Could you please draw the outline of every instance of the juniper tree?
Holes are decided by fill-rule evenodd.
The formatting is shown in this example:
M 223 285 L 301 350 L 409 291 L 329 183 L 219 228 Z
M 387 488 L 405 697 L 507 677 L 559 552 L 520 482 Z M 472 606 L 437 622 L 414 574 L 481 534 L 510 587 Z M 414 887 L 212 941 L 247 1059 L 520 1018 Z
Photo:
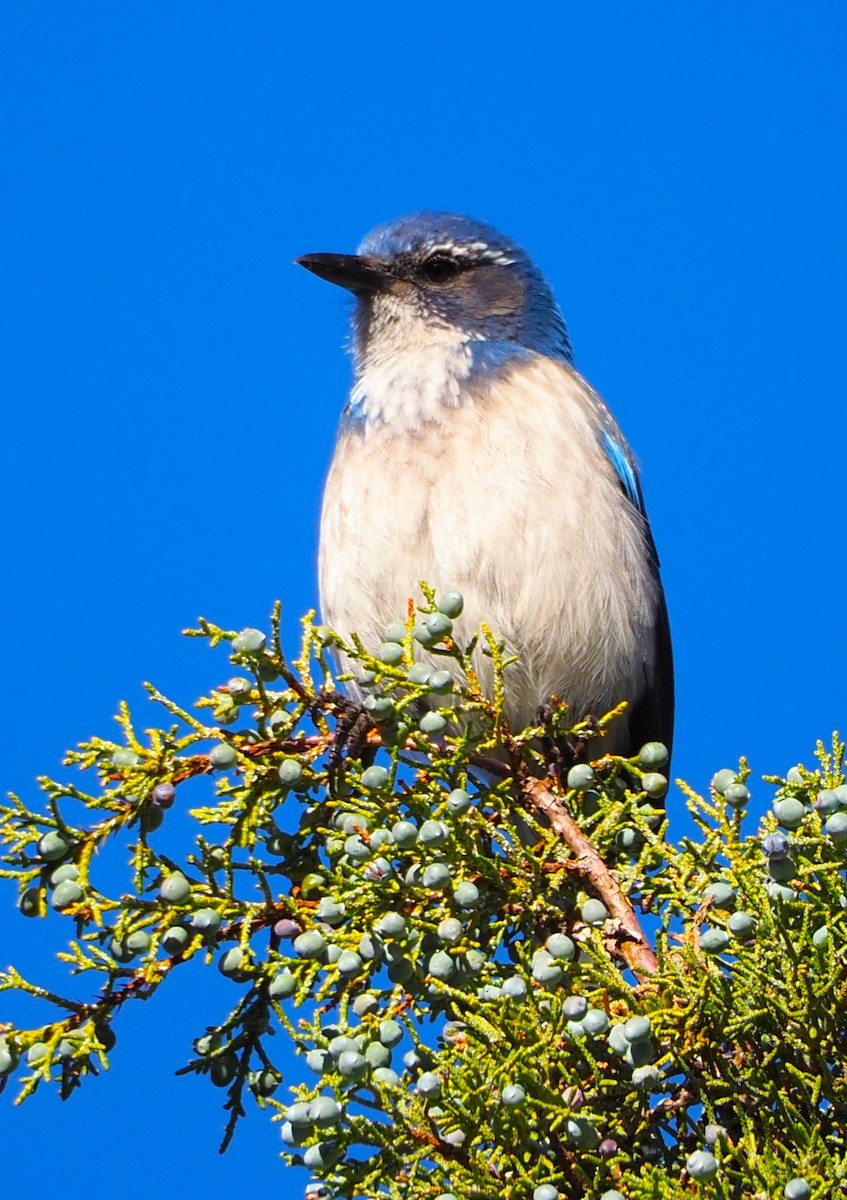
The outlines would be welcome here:
M 231 677 L 189 709 L 148 688 L 166 721 L 142 735 L 121 705 L 118 739 L 94 737 L 67 756 L 75 778 L 42 779 L 43 807 L 12 797 L 2 810 L 3 875 L 17 885 L 21 916 L 37 920 L 50 908 L 67 919 L 70 937 L 59 956 L 71 972 L 91 979 L 89 1000 L 70 999 L 7 970 L 0 985 L 46 1004 L 41 1023 L 2 1031 L 0 1077 L 23 1100 L 52 1082 L 66 1099 L 107 1061 L 126 1004 L 164 992 L 173 971 L 198 958 L 234 983 L 229 1014 L 208 1013 L 182 1071 L 202 1075 L 225 1092 L 225 1148 L 252 1107 L 279 1124 L 282 1158 L 312 1170 L 316 1195 L 424 1200 L 784 1196 L 789 1200 L 832 1195 L 846 1181 L 847 798 L 841 741 L 817 748 L 817 764 L 767 779 L 774 801 L 760 828 L 750 828 L 747 765 L 717 771 L 704 797 L 681 784 L 697 833 L 670 843 L 661 808 L 668 751 L 652 742 L 631 759 L 591 754 L 592 743 L 618 714 L 578 723 L 555 703 L 543 727 L 509 731 L 502 716 L 511 663 L 491 633 L 479 631 L 497 679 L 493 700 L 476 686 L 457 595 L 440 598 L 425 589 L 422 606 L 392 625 L 376 658 L 358 644 L 343 646 L 368 697 L 356 722 L 333 674 L 334 633 L 305 619 L 302 653 L 290 664 L 282 654 L 277 610 L 269 633 L 224 631 L 206 621 L 187 633 L 229 651 Z M 159 831 L 194 778 L 208 781 L 207 802 L 190 810 L 197 834 L 178 859 L 163 852 Z M 98 865 L 123 830 L 131 834 L 130 891 L 104 891 Z M 296 1048 L 300 1070 L 283 1079 L 276 1050 L 282 1037 Z M 444 671 L 414 661 L 416 635 L 445 657 Z M 570 769 L 554 749 L 563 745 L 583 750 Z

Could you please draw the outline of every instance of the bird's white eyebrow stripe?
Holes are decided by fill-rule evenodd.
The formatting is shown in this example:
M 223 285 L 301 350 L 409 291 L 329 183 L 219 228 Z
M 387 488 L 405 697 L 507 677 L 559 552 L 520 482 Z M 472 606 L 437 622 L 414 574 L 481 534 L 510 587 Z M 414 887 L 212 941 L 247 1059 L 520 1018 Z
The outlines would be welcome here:
M 458 258 L 474 257 L 480 260 L 505 265 L 512 265 L 516 260 L 508 255 L 504 251 L 490 247 L 488 243 L 480 241 L 469 243 L 455 243 L 448 240 L 428 245 L 426 249 L 428 254 L 445 253 Z

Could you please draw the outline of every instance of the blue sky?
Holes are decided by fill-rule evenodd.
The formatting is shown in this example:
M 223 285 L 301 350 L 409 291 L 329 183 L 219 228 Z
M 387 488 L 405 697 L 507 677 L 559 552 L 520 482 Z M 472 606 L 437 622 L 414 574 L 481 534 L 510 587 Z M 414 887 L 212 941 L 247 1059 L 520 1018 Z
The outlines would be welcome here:
M 465 211 L 500 226 L 528 247 L 552 282 L 569 323 L 577 364 L 610 403 L 638 453 L 668 594 L 677 663 L 678 712 L 675 772 L 701 788 L 715 769 L 747 754 L 756 775 L 810 760 L 816 739 L 846 725 L 843 702 L 845 186 L 847 12 L 841 4 L 651 5 L 446 5 L 225 5 L 213 0 L 134 6 L 92 3 L 5 5 L 0 16 L 0 136 L 5 182 L 0 202 L 4 287 L 0 296 L 0 374 L 5 402 L 2 487 L 4 673 L 8 706 L 3 785 L 32 798 L 34 775 L 55 770 L 65 746 L 108 728 L 119 697 L 141 706 L 141 679 L 188 703 L 225 674 L 225 663 L 178 634 L 201 613 L 229 627 L 264 623 L 275 597 L 284 600 L 287 645 L 296 645 L 299 615 L 316 602 L 315 543 L 321 488 L 350 371 L 343 353 L 347 298 L 291 265 L 298 253 L 352 249 L 373 223 L 427 206 Z M 45 1095 L 2 1119 L 21 1156 L 3 1171 L 11 1195 L 26 1186 L 47 1143 L 68 1191 L 84 1178 L 82 1145 L 96 1138 L 98 1169 L 125 1173 L 151 1163 L 177 1188 L 253 1186 L 296 1197 L 304 1178 L 279 1166 L 276 1130 L 254 1115 L 225 1159 L 217 1160 L 221 1093 L 174 1075 L 199 1027 L 222 1013 L 232 985 L 204 984 L 196 972 L 153 1003 L 127 1011 L 112 1073 L 63 1106 Z M 32 969 L 64 930 L 57 919 L 40 928 L 15 918 L 10 891 L 0 913 L 1 958 Z

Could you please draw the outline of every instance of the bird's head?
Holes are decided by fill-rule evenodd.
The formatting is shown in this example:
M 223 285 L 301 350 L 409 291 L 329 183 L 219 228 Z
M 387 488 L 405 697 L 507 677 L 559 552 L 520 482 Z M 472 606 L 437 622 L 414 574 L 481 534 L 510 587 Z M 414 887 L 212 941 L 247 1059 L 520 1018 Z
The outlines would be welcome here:
M 566 328 L 549 285 L 524 250 L 490 226 L 459 214 L 423 212 L 377 227 L 362 241 L 356 255 L 309 253 L 296 261 L 317 275 L 347 289 L 357 297 L 354 319 L 355 356 L 359 365 L 404 350 L 480 341 L 512 344 L 555 357 L 571 357 Z

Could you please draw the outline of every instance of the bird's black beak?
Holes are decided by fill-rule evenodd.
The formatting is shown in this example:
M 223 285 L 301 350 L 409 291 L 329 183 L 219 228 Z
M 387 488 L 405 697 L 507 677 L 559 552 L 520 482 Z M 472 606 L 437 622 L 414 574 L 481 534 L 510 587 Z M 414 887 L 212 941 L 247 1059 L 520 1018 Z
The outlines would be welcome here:
M 355 294 L 368 294 L 381 291 L 388 285 L 390 278 L 383 261 L 375 257 L 325 253 L 306 254 L 294 261 L 321 278 L 347 289 Z

